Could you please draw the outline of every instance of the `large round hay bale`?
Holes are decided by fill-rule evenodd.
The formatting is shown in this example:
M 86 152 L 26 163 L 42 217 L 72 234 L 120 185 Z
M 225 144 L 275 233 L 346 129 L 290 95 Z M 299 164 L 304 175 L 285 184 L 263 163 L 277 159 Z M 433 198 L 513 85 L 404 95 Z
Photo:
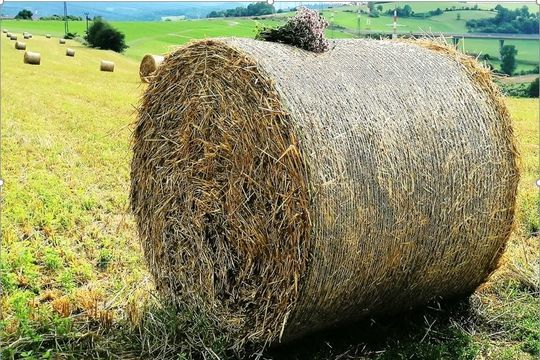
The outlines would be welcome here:
M 18 41 L 16 41 L 15 44 L 15 49 L 20 50 L 26 50 L 26 43 Z
M 149 83 L 152 78 L 155 72 L 164 59 L 164 57 L 159 55 L 154 55 L 148 54 L 143 57 L 141 62 L 139 72 L 141 81 Z
M 335 48 L 321 55 L 280 44 L 244 39 L 204 40 L 178 49 L 166 57 L 143 96 L 135 131 L 131 172 L 131 206 L 149 267 L 161 292 L 179 304 L 202 310 L 230 331 L 237 346 L 247 341 L 270 343 L 289 340 L 315 330 L 383 312 L 387 314 L 417 306 L 437 297 L 450 298 L 470 293 L 494 270 L 512 229 L 518 176 L 517 155 L 509 115 L 488 71 L 467 56 L 434 43 L 363 40 L 336 41 Z
M 114 70 L 115 65 L 114 62 L 102 60 L 100 64 L 100 71 L 111 72 L 115 71 Z
M 66 42 L 66 40 L 61 38 L 60 40 L 59 38 L 59 44 L 65 44 Z
M 66 51 L 66 56 L 73 57 L 75 56 L 75 51 L 73 49 L 69 48 L 67 48 Z
M 27 64 L 36 65 L 40 65 L 41 58 L 40 53 L 34 52 L 26 51 L 24 55 L 24 63 Z

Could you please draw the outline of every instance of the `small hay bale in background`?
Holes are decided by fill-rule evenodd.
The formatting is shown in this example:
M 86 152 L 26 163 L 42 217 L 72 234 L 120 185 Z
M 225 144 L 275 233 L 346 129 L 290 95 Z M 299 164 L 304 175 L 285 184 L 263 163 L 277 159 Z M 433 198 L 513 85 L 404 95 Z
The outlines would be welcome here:
M 75 51 L 73 49 L 69 48 L 67 48 L 66 51 L 66 56 L 73 57 L 75 56 Z
M 26 34 L 24 34 L 23 37 L 25 39 L 29 39 L 32 37 L 30 35 Z
M 2 31 L 3 33 L 7 33 L 8 32 L 7 29 L 3 29 Z
M 9 32 L 7 32 L 6 35 L 7 38 L 12 38 L 10 37 L 14 35 L 13 34 Z
M 111 72 L 115 71 L 114 70 L 115 64 L 113 63 L 115 62 L 102 60 L 100 64 L 100 71 Z
M 24 55 L 24 63 L 34 65 L 40 65 L 41 58 L 40 53 L 34 52 L 26 51 Z
M 18 41 L 16 41 L 15 44 L 15 49 L 20 50 L 26 50 L 26 43 Z
M 65 44 L 66 42 L 66 40 L 61 38 L 59 40 L 59 44 Z
M 382 313 L 390 314 L 424 304 L 435 297 L 450 298 L 470 294 L 494 270 L 512 229 L 518 180 L 517 152 L 508 110 L 488 71 L 471 58 L 446 47 L 430 43 L 363 40 L 336 40 L 334 49 L 321 55 L 285 45 L 246 39 L 196 41 L 169 54 L 158 69 L 142 99 L 134 132 L 130 200 L 146 259 L 159 291 L 178 304 L 200 310 L 223 326 L 236 349 L 248 341 L 265 344 L 291 340 L 312 331 Z
M 51 35 L 50 34 L 46 34 L 46 38 L 51 38 Z
M 141 81 L 148 83 L 150 81 L 158 67 L 163 61 L 165 57 L 158 55 L 146 54 L 143 58 L 141 62 L 139 72 Z
M 17 40 L 17 36 L 15 35 L 11 35 L 10 38 L 10 40 L 12 40 L 16 41 Z

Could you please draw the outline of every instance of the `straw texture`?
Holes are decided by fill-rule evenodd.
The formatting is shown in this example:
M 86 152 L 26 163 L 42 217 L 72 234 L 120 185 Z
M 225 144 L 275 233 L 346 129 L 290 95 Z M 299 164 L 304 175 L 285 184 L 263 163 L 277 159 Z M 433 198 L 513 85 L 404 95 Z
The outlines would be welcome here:
M 437 296 L 454 297 L 472 292 L 494 269 L 512 229 L 518 176 L 517 155 L 508 113 L 486 69 L 452 49 L 427 42 L 408 43 L 367 40 L 338 40 L 332 50 L 318 55 L 285 45 L 245 39 L 196 41 L 166 56 L 143 96 L 134 137 L 131 177 L 131 205 L 147 260 L 159 290 L 179 304 L 203 310 L 225 327 L 238 347 L 247 341 L 265 343 L 290 340 L 315 330 L 382 312 L 390 313 L 418 306 Z
M 35 52 L 25 51 L 24 56 L 24 63 L 27 64 L 36 65 L 40 65 L 41 58 L 40 53 Z
M 148 54 L 143 57 L 141 62 L 139 71 L 140 77 L 143 82 L 149 83 L 153 76 L 156 70 L 163 61 L 165 57 L 158 55 L 154 55 Z
M 15 44 L 15 49 L 20 50 L 26 50 L 26 43 L 18 41 L 16 41 Z
M 102 60 L 100 63 L 100 71 L 111 72 L 115 71 L 114 70 L 114 66 L 115 66 L 114 62 Z

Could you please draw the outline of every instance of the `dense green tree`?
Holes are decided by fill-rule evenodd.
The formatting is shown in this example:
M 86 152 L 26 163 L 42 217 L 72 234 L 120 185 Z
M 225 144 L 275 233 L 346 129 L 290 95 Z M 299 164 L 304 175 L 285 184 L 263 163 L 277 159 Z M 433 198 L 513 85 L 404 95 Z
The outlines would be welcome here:
M 108 23 L 100 19 L 98 19 L 93 21 L 92 25 L 89 27 L 88 32 L 85 38 L 90 46 L 103 49 L 109 49 L 118 52 L 123 52 L 128 47 L 125 42 L 125 35 L 121 32 L 113 27 Z
M 540 82 L 539 84 L 539 79 L 538 77 L 530 84 L 529 89 L 529 96 L 532 97 L 539 97 L 539 90 Z
M 24 9 L 20 11 L 19 11 L 17 15 L 16 14 L 15 19 L 24 20 L 31 20 L 33 15 L 33 14 L 30 10 Z
M 516 67 L 516 62 L 515 58 L 518 52 L 514 45 L 506 45 L 502 47 L 500 52 L 501 56 L 501 71 L 508 75 L 512 75 Z

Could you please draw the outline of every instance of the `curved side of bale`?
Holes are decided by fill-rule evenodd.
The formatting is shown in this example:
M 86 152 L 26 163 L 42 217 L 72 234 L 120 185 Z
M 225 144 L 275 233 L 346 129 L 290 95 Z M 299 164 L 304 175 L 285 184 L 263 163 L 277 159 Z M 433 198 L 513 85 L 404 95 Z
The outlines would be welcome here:
M 100 64 L 100 71 L 111 72 L 115 71 L 114 70 L 115 65 L 114 62 L 102 60 Z
M 66 56 L 73 57 L 75 56 L 75 51 L 73 49 L 69 48 L 67 48 L 66 51 Z
M 152 77 L 157 69 L 164 60 L 164 56 L 148 54 L 143 57 L 141 62 L 139 71 L 140 77 L 143 82 L 149 83 Z
M 15 45 L 15 49 L 20 50 L 26 50 L 26 43 L 18 41 L 16 41 Z
M 24 63 L 27 64 L 36 65 L 40 65 L 41 58 L 40 53 L 34 52 L 26 51 L 24 55 Z
M 194 42 L 168 55 L 144 94 L 134 137 L 131 177 L 131 204 L 147 260 L 159 290 L 178 303 L 205 311 L 228 329 L 237 347 L 246 341 L 263 342 L 286 341 L 315 330 L 382 312 L 390 313 L 416 306 L 436 297 L 454 297 L 473 291 L 493 270 L 511 232 L 518 179 L 517 154 L 508 113 L 485 69 L 448 51 L 410 43 L 363 40 L 339 40 L 332 51 L 316 54 L 279 44 L 240 39 Z

